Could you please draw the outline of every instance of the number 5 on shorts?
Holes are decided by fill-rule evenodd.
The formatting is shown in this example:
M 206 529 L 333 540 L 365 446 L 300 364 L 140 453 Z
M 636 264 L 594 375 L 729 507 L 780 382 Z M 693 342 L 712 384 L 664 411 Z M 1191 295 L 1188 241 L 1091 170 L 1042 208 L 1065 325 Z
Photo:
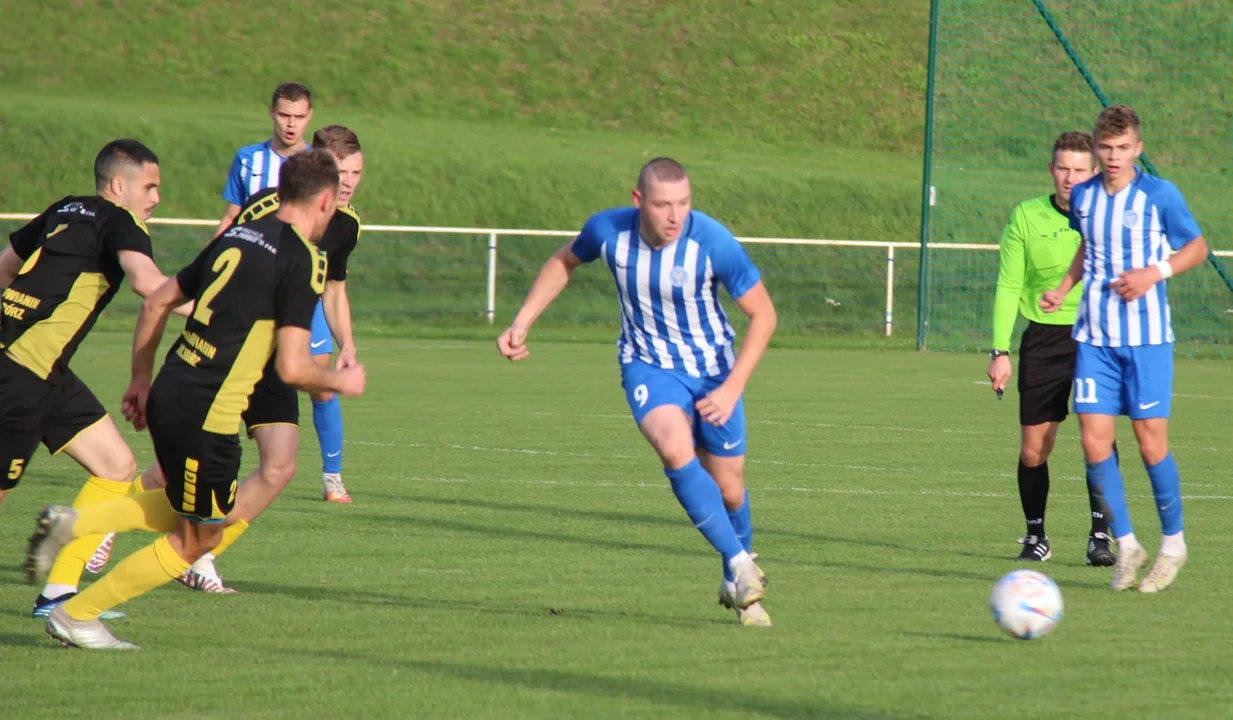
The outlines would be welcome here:
M 633 393 L 634 398 L 638 403 L 639 408 L 645 407 L 647 401 L 649 397 L 649 392 L 646 384 L 641 384 L 636 386 Z
M 11 481 L 17 481 L 23 475 L 25 459 L 18 459 L 13 459 L 8 470 L 7 479 Z
M 1096 381 L 1092 378 L 1075 378 L 1075 391 L 1074 402 L 1077 404 L 1091 404 L 1099 402 L 1096 393 Z

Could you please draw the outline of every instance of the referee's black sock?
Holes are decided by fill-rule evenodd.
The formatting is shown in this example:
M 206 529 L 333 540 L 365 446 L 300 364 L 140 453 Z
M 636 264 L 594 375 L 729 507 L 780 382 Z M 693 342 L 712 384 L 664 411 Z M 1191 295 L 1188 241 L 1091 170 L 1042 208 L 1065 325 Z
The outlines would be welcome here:
M 1018 469 L 1018 483 L 1021 503 L 1027 525 L 1027 534 L 1042 538 L 1046 536 L 1044 523 L 1045 511 L 1050 483 L 1048 466 L 1047 462 L 1035 467 L 1027 467 L 1020 458 Z

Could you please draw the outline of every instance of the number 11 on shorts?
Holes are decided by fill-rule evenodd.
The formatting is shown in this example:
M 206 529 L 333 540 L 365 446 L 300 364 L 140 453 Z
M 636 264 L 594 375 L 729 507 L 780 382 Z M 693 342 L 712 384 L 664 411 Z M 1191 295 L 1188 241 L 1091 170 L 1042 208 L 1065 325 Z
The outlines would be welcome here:
M 1076 378 L 1074 400 L 1075 404 L 1092 404 L 1098 402 L 1096 391 L 1096 383 L 1094 378 Z

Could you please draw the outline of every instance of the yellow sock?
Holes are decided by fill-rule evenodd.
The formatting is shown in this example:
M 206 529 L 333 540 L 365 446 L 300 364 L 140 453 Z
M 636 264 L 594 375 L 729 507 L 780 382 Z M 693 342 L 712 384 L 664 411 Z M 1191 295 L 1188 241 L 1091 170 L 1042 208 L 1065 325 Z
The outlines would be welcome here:
M 104 612 L 149 591 L 166 584 L 179 577 L 192 565 L 179 556 L 172 547 L 166 535 L 125 559 L 104 577 L 65 603 L 64 608 L 69 617 L 78 620 L 95 620 Z
M 127 492 L 128 495 L 137 495 L 146 491 L 142 483 L 144 476 L 139 474 L 137 478 L 133 480 Z
M 177 526 L 177 515 L 171 506 L 163 489 L 158 489 L 118 498 L 99 505 L 90 506 L 79 511 L 74 528 L 75 537 L 81 537 L 90 533 L 115 532 L 125 532 L 133 530 L 144 530 L 165 533 L 173 532 Z
M 47 579 L 48 585 L 61 585 L 77 587 L 86 564 L 102 542 L 104 537 L 102 533 L 91 533 L 79 536 L 63 548 L 57 557 Z M 105 503 L 113 499 L 121 497 L 128 491 L 130 484 L 126 482 L 108 480 L 91 475 L 71 505 L 74 509 L 81 509 Z
M 225 528 L 220 544 L 210 552 L 216 556 L 220 555 L 234 543 L 251 525 L 246 521 L 241 519 L 234 524 Z

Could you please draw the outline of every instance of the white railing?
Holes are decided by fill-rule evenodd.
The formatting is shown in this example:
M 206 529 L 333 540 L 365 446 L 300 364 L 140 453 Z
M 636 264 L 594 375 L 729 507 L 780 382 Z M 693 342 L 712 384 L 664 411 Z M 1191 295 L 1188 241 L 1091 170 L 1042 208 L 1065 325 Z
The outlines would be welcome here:
M 486 317 L 491 325 L 495 320 L 498 240 L 500 236 L 555 237 L 574 237 L 578 231 L 495 228 L 469 228 L 422 226 L 372 225 L 364 224 L 361 229 L 366 232 L 382 232 L 447 234 L 488 236 L 487 283 Z M 741 243 L 762 244 L 829 246 L 886 248 L 886 283 L 885 334 L 890 337 L 893 328 L 894 274 L 895 252 L 897 248 L 919 249 L 919 242 L 779 238 L 755 238 L 739 237 Z M 218 220 L 198 219 L 152 218 L 148 224 L 180 226 L 215 227 Z M 997 251 L 1000 247 L 996 244 L 935 243 L 932 249 Z M 35 216 L 31 213 L 0 213 L 0 220 L 27 220 Z M 1215 251 L 1218 257 L 1233 257 L 1233 251 Z

